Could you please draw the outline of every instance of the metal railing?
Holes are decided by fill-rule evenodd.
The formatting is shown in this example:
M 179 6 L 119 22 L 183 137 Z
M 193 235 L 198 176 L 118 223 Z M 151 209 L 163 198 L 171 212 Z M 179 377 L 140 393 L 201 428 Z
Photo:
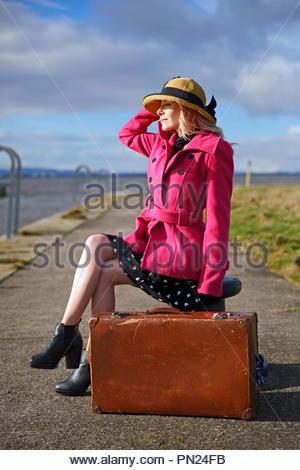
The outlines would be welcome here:
M 7 223 L 6 236 L 9 240 L 11 233 L 18 234 L 19 214 L 20 188 L 21 174 L 21 160 L 18 154 L 12 149 L 4 146 L 0 146 L 0 152 L 5 152 L 10 156 L 11 162 L 10 177 L 6 179 L 0 179 L 0 186 L 5 188 L 9 188 L 9 193 Z
M 112 191 L 112 175 L 105 167 L 99 170 L 93 174 L 89 167 L 83 164 L 78 166 L 75 170 L 74 177 L 74 187 L 73 200 L 75 203 L 79 203 L 79 196 L 83 197 L 89 194 L 89 189 L 93 190 L 93 194 L 95 194 L 95 197 L 102 197 L 111 193 Z M 80 170 L 86 170 L 86 175 L 79 175 Z M 88 187 L 89 183 L 94 183 L 94 186 Z M 84 192 L 82 195 L 82 187 L 84 187 Z M 97 188 L 100 191 L 97 194 Z M 121 190 L 118 186 L 117 190 Z
M 75 169 L 74 180 L 74 188 L 73 199 L 75 203 L 78 203 L 79 187 L 81 181 L 82 184 L 83 180 L 83 177 L 80 176 L 79 173 L 82 169 L 86 170 L 87 174 L 88 175 L 84 176 L 85 180 L 86 181 L 90 179 L 92 175 L 92 173 L 90 169 L 87 165 L 83 164 L 81 165 L 80 165 Z

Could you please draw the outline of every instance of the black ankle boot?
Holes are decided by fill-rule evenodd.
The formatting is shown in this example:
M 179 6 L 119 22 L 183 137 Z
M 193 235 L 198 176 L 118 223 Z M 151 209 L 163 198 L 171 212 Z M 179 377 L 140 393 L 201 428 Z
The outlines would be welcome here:
M 87 360 L 87 351 L 83 350 L 82 353 L 79 368 L 73 371 L 71 375 L 65 380 L 56 384 L 55 388 L 56 392 L 61 394 L 68 395 L 82 395 L 86 391 L 89 386 L 91 382 L 90 377 L 90 366 Z
M 45 369 L 51 369 L 56 368 L 60 360 L 65 356 L 66 358 L 66 368 L 75 368 L 79 365 L 83 342 L 82 337 L 77 326 L 80 324 L 72 325 L 66 325 L 62 323 L 57 323 L 54 334 L 46 347 L 42 352 L 31 357 L 30 362 L 30 366 L 34 368 Z

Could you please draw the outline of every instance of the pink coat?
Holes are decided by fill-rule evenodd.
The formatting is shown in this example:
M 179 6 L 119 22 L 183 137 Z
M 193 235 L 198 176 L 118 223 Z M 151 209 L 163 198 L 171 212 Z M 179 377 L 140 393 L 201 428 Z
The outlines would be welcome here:
M 203 134 L 195 136 L 184 149 L 171 156 L 176 140 L 176 132 L 164 132 L 158 122 L 158 133 L 150 133 L 146 131 L 150 124 L 158 119 L 143 108 L 120 130 L 119 137 L 123 144 L 149 158 L 147 174 L 149 191 L 145 207 L 136 220 L 136 230 L 123 238 L 135 252 L 144 252 L 141 265 L 143 269 L 178 278 L 198 280 L 198 293 L 221 296 L 223 279 L 226 271 L 229 267 L 228 254 L 228 242 L 230 219 L 230 204 L 232 191 L 233 169 L 233 150 L 229 143 L 216 135 L 207 131 Z M 203 211 L 206 206 L 206 223 L 203 222 Z

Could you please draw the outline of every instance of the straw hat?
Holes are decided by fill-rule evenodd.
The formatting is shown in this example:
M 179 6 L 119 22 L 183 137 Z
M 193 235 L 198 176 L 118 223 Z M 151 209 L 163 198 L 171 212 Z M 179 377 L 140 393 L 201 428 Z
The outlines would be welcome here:
M 175 101 L 185 106 L 196 110 L 197 111 L 212 123 L 216 124 L 215 112 L 214 110 L 217 104 L 213 96 L 209 104 L 206 106 L 206 96 L 201 86 L 191 78 L 180 77 L 176 77 L 167 82 L 162 89 L 160 93 L 152 94 L 145 96 L 143 100 L 143 105 L 151 114 L 156 115 L 160 105 L 161 100 Z

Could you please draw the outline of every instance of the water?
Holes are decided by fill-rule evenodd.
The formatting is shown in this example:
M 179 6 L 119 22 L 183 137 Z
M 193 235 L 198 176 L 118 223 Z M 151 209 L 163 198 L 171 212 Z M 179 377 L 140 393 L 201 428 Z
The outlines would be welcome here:
M 86 184 L 96 184 L 101 185 L 106 194 L 112 191 L 112 180 L 102 178 L 87 180 L 82 178 L 76 190 L 74 178 L 23 178 L 21 182 L 20 199 L 19 229 L 26 225 L 39 219 L 47 217 L 56 213 L 65 211 L 83 202 L 88 195 L 98 194 L 101 189 L 95 188 L 86 189 Z M 147 192 L 146 187 L 146 178 L 142 177 L 132 178 L 117 178 L 116 183 L 116 191 L 126 190 L 126 185 L 134 183 L 138 184 L 143 188 L 143 192 L 146 197 Z M 8 207 L 8 197 L 0 198 L 0 235 L 6 234 Z M 139 192 L 134 188 L 129 190 L 133 195 Z M 138 203 L 135 199 L 131 204 Z
M 83 202 L 85 197 L 91 194 L 95 194 L 98 191 L 94 188 L 87 189 L 85 184 L 94 183 L 100 184 L 104 188 L 105 192 L 111 191 L 113 182 L 109 179 L 103 179 L 81 180 L 75 198 L 75 181 L 71 178 L 23 178 L 21 182 L 20 205 L 19 228 L 39 219 L 67 210 L 79 203 Z M 284 184 L 300 184 L 300 174 L 296 175 L 280 174 L 276 175 L 272 174 L 252 175 L 251 184 L 255 185 Z M 144 196 L 148 195 L 146 177 L 139 177 L 130 176 L 128 177 L 118 177 L 116 181 L 116 190 L 126 190 L 127 184 L 137 184 L 142 187 Z M 6 234 L 6 229 L 8 201 L 8 197 L 0 198 L 0 235 Z M 234 184 L 239 184 L 243 185 L 245 181 L 245 175 L 235 175 L 234 180 Z M 134 187 L 128 190 L 133 194 L 138 194 L 138 188 Z M 133 205 L 137 200 L 131 202 Z

